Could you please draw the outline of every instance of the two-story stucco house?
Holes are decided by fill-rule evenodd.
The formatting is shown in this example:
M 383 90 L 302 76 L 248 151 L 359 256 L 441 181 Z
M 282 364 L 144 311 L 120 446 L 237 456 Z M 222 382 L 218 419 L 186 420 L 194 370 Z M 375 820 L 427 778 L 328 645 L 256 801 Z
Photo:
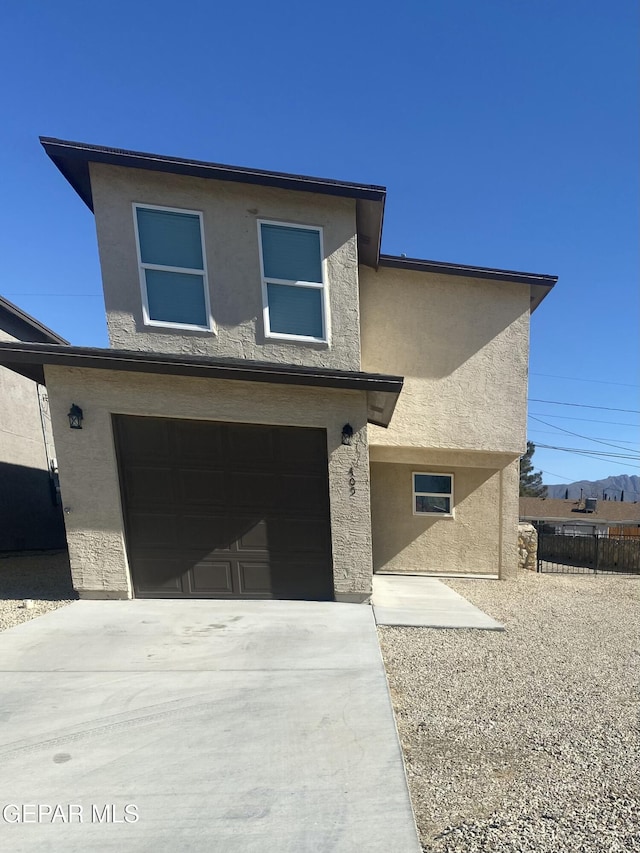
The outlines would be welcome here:
M 119 150 L 43 138 L 44 150 L 95 215 L 110 343 L 109 349 L 17 344 L 0 346 L 0 363 L 46 382 L 51 403 L 73 580 L 81 597 L 271 597 L 368 601 L 374 571 L 505 575 L 515 570 L 518 511 L 518 458 L 525 448 L 529 316 L 557 280 L 551 277 L 380 255 L 385 188 Z M 81 408 L 82 420 L 68 418 L 72 405 Z

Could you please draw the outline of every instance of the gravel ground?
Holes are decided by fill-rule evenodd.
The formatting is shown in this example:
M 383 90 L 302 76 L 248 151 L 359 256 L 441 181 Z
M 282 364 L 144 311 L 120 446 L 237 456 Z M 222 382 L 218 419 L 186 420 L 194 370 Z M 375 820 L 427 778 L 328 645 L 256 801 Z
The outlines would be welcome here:
M 18 554 L 0 554 L 0 631 L 4 630 L 66 605 L 77 597 L 72 587 L 68 558 L 66 551 L 54 552 L 26 552 Z M 24 600 L 31 600 L 32 605 L 25 608 Z
M 602 853 L 640 850 L 640 578 L 596 576 L 555 576 L 524 573 L 512 581 L 452 580 L 446 583 L 506 626 L 506 632 L 381 627 L 379 632 L 406 763 L 410 789 L 424 851 L 472 853 L 476 851 Z

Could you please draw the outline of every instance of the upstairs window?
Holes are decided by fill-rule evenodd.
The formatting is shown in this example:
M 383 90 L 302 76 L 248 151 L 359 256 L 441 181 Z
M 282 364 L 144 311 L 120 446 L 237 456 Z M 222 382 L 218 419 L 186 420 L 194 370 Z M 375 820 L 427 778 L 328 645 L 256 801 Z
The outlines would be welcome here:
M 154 206 L 143 206 L 134 204 L 134 214 L 143 302 L 144 324 L 191 329 L 211 329 L 211 325 L 201 213 Z
M 422 515 L 453 516 L 453 474 L 413 472 L 413 515 Z
M 261 221 L 258 222 L 265 336 L 293 340 L 327 342 L 327 328 L 326 287 L 323 266 L 322 228 Z

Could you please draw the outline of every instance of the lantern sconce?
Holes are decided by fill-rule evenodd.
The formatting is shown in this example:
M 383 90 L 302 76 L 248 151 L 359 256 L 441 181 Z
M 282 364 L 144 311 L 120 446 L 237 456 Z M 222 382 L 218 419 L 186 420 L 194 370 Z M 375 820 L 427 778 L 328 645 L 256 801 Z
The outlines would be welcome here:
M 81 408 L 74 403 L 71 407 L 68 413 L 69 423 L 71 429 L 82 429 L 83 412 Z
M 352 445 L 353 429 L 349 423 L 346 423 L 342 429 L 342 444 L 348 446 Z

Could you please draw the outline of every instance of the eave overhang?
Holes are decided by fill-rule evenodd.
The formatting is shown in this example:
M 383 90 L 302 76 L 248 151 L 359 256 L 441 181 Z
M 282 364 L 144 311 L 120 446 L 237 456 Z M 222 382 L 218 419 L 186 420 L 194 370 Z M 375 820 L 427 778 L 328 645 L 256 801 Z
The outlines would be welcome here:
M 87 206 L 93 211 L 93 202 L 89 163 L 99 163 L 187 176 L 258 185 L 355 199 L 359 258 L 361 263 L 377 268 L 381 242 L 383 214 L 386 195 L 386 187 L 241 167 L 101 146 L 40 136 L 40 141 L 49 157 Z
M 383 267 L 408 270 L 454 276 L 507 282 L 528 285 L 530 289 L 530 312 L 534 311 L 548 294 L 557 282 L 558 276 L 524 272 L 442 262 L 424 259 L 408 258 L 400 256 L 380 255 L 379 266 Z
M 347 371 L 235 359 L 172 355 L 161 353 L 9 342 L 0 344 L 0 365 L 42 384 L 46 384 L 45 365 L 79 368 L 230 380 L 361 391 L 366 393 L 369 422 L 384 427 L 388 426 L 404 381 L 400 376 L 352 371 Z

